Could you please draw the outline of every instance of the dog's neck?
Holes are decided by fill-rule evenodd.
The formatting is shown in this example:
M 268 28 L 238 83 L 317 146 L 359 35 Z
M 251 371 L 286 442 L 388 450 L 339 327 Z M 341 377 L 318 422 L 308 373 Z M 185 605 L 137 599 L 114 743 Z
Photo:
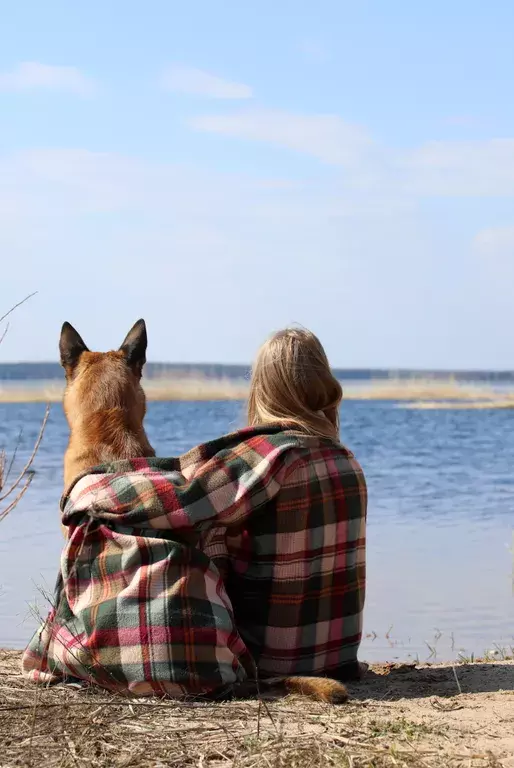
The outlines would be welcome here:
M 121 408 L 114 408 L 93 412 L 72 427 L 69 442 L 64 461 L 64 474 L 65 486 L 68 487 L 77 476 L 91 467 L 107 462 L 125 459 L 154 456 L 155 453 L 150 444 L 142 424 L 135 421 L 128 410 Z

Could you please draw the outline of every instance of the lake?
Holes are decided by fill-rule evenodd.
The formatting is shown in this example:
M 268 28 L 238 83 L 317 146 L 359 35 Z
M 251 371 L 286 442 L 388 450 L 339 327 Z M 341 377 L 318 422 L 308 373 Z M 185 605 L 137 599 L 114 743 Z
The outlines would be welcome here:
M 344 402 L 341 415 L 342 440 L 355 454 L 364 468 L 369 490 L 368 525 L 368 567 L 364 638 L 361 657 L 369 662 L 402 659 L 443 660 L 514 646 L 513 550 L 514 497 L 514 410 L 410 410 L 393 403 L 371 402 Z M 62 461 L 67 439 L 67 427 L 60 406 L 54 405 L 35 464 L 36 476 L 24 500 L 0 525 L 0 647 L 23 648 L 35 628 L 34 607 L 46 615 L 45 600 L 40 591 L 53 591 L 62 543 L 58 506 L 62 485 Z M 196 444 L 243 425 L 243 404 L 236 402 L 149 403 L 146 425 L 150 440 L 160 456 L 178 455 Z M 16 467 L 30 455 L 45 409 L 41 404 L 0 404 L 0 446 L 11 452 L 19 440 Z

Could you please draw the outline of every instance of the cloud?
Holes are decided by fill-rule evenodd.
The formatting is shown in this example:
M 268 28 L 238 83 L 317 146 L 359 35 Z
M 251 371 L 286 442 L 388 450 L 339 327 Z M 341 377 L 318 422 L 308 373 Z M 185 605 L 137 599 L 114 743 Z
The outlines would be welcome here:
M 137 316 L 145 316 L 151 329 L 151 359 L 246 361 L 269 331 L 297 320 L 320 334 L 334 365 L 490 366 L 504 367 L 508 361 L 508 331 L 514 320 L 509 283 L 503 270 L 489 270 L 490 278 L 469 269 L 469 239 L 460 239 L 445 219 L 416 207 L 416 201 L 387 186 L 359 188 L 363 165 L 338 174 L 323 174 L 290 184 L 286 180 L 198 170 L 171 163 L 155 163 L 133 156 L 76 149 L 41 149 L 0 155 L 0 251 L 3 255 L 0 306 L 11 306 L 12 299 L 38 289 L 40 303 L 21 312 L 2 346 L 3 359 L 37 358 L 55 359 L 59 326 L 67 319 L 86 333 L 88 343 L 101 349 L 116 343 Z M 499 307 L 498 288 L 510 294 Z M 498 344 L 492 349 L 489 338 L 496 332 Z M 475 307 L 487 306 L 486 319 Z M 215 317 L 215 332 L 206 333 Z M 234 323 L 234 318 L 249 318 L 248 322 Z
M 259 109 L 240 111 L 230 114 L 197 116 L 189 122 L 193 129 L 251 141 L 263 142 L 283 147 L 315 158 L 324 164 L 345 169 L 347 181 L 357 187 L 376 190 L 381 187 L 384 192 L 422 197 L 443 196 L 463 197 L 476 196 L 514 196 L 514 139 L 509 138 L 478 141 L 432 141 L 410 149 L 397 149 L 382 144 L 369 135 L 364 128 L 350 123 L 335 115 L 303 115 L 274 110 Z
M 398 154 L 398 165 L 408 177 L 411 191 L 424 196 L 514 196 L 514 138 L 474 141 L 432 141 L 410 151 L 405 151 Z
M 242 139 L 269 143 L 314 156 L 322 162 L 331 165 L 355 165 L 362 156 L 370 152 L 373 145 L 365 130 L 358 126 L 353 125 L 336 116 L 330 115 L 303 115 L 273 110 L 258 109 L 238 112 L 230 115 L 210 115 L 193 118 L 189 123 L 194 130 L 220 134 Z
M 398 224 L 406 212 L 387 209 L 382 203 L 371 211 L 370 202 L 325 184 L 289 183 L 279 178 L 250 177 L 237 173 L 214 173 L 173 164 L 148 162 L 136 157 L 74 149 L 41 149 L 0 155 L 0 252 L 7 255 L 0 288 L 0 306 L 35 285 L 45 299 L 45 315 L 34 338 L 34 348 L 28 351 L 21 324 L 1 348 L 5 359 L 54 356 L 56 327 L 67 317 L 98 334 L 98 345 L 106 344 L 105 322 L 111 317 L 130 325 L 134 308 L 153 323 L 153 358 L 246 360 L 271 329 L 297 320 L 320 331 L 333 325 L 333 307 L 343 300 L 348 314 L 359 310 L 362 274 L 368 262 L 367 297 L 380 313 L 384 271 L 392 268 L 377 257 L 393 238 L 395 257 L 404 250 L 414 250 L 413 233 Z M 253 312 L 252 321 L 234 330 L 233 318 L 248 311 L 248 284 L 252 285 L 254 306 L 269 306 L 269 312 Z M 204 331 L 213 316 L 217 316 L 216 342 Z M 273 276 L 273 293 L 282 297 L 270 302 L 269 279 L 254 280 L 254 275 Z M 168 326 L 179 318 L 184 318 L 176 338 L 171 339 Z M 341 356 L 339 334 L 326 342 Z M 323 269 L 313 271 L 313 261 L 322 253 Z M 95 313 L 90 304 L 94 295 L 94 306 L 103 305 L 102 313 Z M 231 306 L 230 313 L 219 313 L 219 306 Z M 360 346 L 354 345 L 357 357 L 362 354 Z
M 164 73 L 161 80 L 162 86 L 167 90 L 193 95 L 202 96 L 213 99 L 226 100 L 239 100 L 252 98 L 252 88 L 245 84 L 225 80 L 209 72 L 194 68 L 173 66 Z
M 56 66 L 35 62 L 23 62 L 9 72 L 0 73 L 0 91 L 9 92 L 7 91 L 17 92 L 41 89 L 56 91 L 66 91 L 80 95 L 89 95 L 94 90 L 93 81 L 80 72 L 76 67 L 68 66 Z

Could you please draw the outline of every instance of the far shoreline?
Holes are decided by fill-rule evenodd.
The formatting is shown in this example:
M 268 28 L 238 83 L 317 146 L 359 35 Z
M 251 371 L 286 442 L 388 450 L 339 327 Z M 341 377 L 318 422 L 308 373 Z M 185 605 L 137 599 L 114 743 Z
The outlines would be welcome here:
M 417 378 L 405 379 L 401 378 L 388 380 L 342 381 L 345 401 L 372 401 L 395 402 L 402 407 L 426 409 L 505 409 L 514 408 L 514 390 L 508 387 L 496 388 L 444 379 Z M 182 376 L 166 378 L 150 378 L 142 379 L 148 402 L 164 402 L 187 401 L 191 402 L 224 401 L 243 401 L 248 397 L 249 379 L 219 378 L 204 376 Z M 12 380 L 0 380 L 0 404 L 46 403 L 60 403 L 63 396 L 64 384 L 61 380 L 32 381 Z

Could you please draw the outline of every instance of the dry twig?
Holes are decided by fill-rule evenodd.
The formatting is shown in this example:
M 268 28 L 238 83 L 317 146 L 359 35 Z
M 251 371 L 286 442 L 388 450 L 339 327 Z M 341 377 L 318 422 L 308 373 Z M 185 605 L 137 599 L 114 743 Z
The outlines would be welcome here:
M 21 433 L 9 464 L 6 470 L 7 458 L 4 448 L 0 451 L 0 521 L 4 519 L 18 504 L 28 489 L 34 476 L 32 466 L 43 436 L 48 419 L 50 407 L 47 407 L 41 428 L 30 457 L 14 482 L 8 484 L 10 475 L 21 440 Z M 38 292 L 34 292 L 16 304 L 0 318 L 0 323 L 8 317 L 12 312 L 34 296 Z M 4 339 L 9 327 L 8 323 L 0 338 L 0 344 Z M 5 507 L 1 506 L 3 502 Z
M 6 456 L 4 450 L 0 456 L 0 503 L 7 502 L 3 509 L 0 508 L 0 523 L 19 502 L 26 492 L 34 476 L 34 472 L 32 466 L 38 450 L 41 443 L 50 412 L 49 404 L 46 409 L 45 414 L 38 437 L 35 443 L 31 454 L 27 462 L 14 481 L 6 488 L 5 483 L 8 479 L 12 463 L 7 473 L 5 473 L 5 468 Z

